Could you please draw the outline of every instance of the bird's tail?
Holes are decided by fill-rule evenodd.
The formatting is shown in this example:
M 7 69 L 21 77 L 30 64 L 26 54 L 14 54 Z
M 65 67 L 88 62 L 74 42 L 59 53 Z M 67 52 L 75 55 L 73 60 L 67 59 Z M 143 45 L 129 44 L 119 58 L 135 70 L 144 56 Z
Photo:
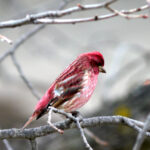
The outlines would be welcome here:
M 25 128 L 34 120 L 37 118 L 37 115 L 33 113 L 33 114 L 24 125 L 22 128 L 24 129 Z

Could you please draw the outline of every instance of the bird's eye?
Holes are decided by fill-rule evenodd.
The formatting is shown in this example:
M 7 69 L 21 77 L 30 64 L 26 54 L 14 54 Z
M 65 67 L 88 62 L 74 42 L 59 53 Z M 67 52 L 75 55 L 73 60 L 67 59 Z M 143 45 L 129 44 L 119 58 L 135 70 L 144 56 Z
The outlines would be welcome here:
M 98 66 L 104 66 L 100 63 L 98 63 Z

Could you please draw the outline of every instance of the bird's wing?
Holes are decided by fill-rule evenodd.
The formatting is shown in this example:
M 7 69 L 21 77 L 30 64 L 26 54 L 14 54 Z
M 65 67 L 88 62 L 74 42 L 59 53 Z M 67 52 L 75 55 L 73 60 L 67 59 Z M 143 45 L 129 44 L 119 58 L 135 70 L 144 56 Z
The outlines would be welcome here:
M 63 80 L 58 82 L 55 87 L 54 92 L 54 98 L 49 102 L 48 106 L 52 106 L 57 108 L 58 107 L 65 102 L 71 100 L 76 94 L 80 92 L 80 91 L 83 87 L 83 84 L 85 73 L 83 72 L 76 74 L 69 77 Z

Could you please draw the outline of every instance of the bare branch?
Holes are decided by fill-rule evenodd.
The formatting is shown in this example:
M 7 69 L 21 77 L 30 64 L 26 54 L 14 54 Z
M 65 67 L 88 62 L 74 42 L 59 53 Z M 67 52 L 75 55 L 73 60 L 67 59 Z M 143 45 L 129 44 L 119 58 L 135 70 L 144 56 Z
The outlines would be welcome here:
M 86 148 L 90 149 L 88 150 L 93 150 L 91 146 L 89 144 L 86 138 L 83 130 L 80 124 L 81 119 L 79 117 L 75 117 L 70 113 L 68 113 L 62 110 L 57 109 L 53 107 L 49 107 L 50 111 L 49 109 L 49 112 L 54 111 L 56 113 L 62 114 L 63 115 L 75 122 L 78 129 L 79 129 L 81 136 Z M 57 131 L 61 133 L 62 133 L 62 129 L 61 132 L 59 130 L 61 129 L 57 129 L 59 128 L 53 126 L 53 125 L 52 126 L 51 124 L 49 125 Z M 49 119 L 47 120 L 50 120 L 51 115 L 49 115 Z
M 141 146 L 144 141 L 145 137 L 145 133 L 149 130 L 150 126 L 150 114 L 149 114 L 144 125 L 143 129 L 142 129 L 140 133 L 139 131 L 139 133 L 136 140 L 135 144 L 133 148 L 133 150 L 140 150 Z
M 14 55 L 14 54 L 19 47 L 20 46 L 27 40 L 34 35 L 39 31 L 45 27 L 45 25 L 39 25 L 39 26 L 34 28 L 26 34 L 25 34 L 17 40 L 15 44 L 10 49 L 0 56 L 0 63 L 8 56 L 10 55 L 15 66 L 21 77 L 27 86 L 31 91 L 34 96 L 38 99 L 40 98 L 39 94 L 38 93 L 33 87 L 32 85 L 25 76 L 21 68 Z M 68 1 L 64 0 L 59 7 L 59 9 L 63 9 L 70 1 Z
M 32 85 L 25 76 L 21 68 L 14 55 L 15 52 L 21 45 L 22 44 L 31 37 L 39 31 L 44 28 L 44 25 L 39 25 L 41 26 L 36 27 L 30 31 L 26 34 L 24 35 L 20 38 L 18 40 L 13 46 L 14 47 L 12 47 L 2 55 L 0 57 L 0 64 L 7 56 L 11 55 L 12 60 L 18 71 L 21 77 L 27 86 L 31 91 L 34 96 L 38 99 L 41 97 L 39 96 L 37 91 L 32 87 Z
M 142 15 L 144 14 L 136 15 L 129 15 L 124 13 L 126 12 L 115 10 L 117 9 L 113 9 L 108 5 L 105 7 L 112 12 L 117 14 L 118 15 L 127 19 L 133 19 L 140 18 L 144 18 L 144 19 L 148 18 L 148 15 L 146 14 Z M 136 9 L 136 10 L 140 11 L 137 9 Z M 129 11 L 132 12 L 132 11 L 133 10 Z
M 96 136 L 94 133 L 89 130 L 90 129 L 85 128 L 84 131 L 89 137 L 95 140 L 95 142 L 101 146 L 102 145 L 103 146 L 107 146 L 108 144 L 109 143 L 105 141 Z
M 30 31 L 26 34 L 25 34 L 16 41 L 15 43 L 10 49 L 0 56 L 0 63 L 8 56 L 13 53 L 18 49 L 16 48 L 20 48 L 18 47 L 22 45 L 20 44 L 22 44 L 31 37 L 39 31 L 44 28 L 44 25 L 39 25 L 41 26 L 36 27 Z
M 145 19 L 148 18 L 148 15 L 134 15 L 130 16 L 125 14 L 130 14 L 144 10 L 149 8 L 150 7 L 149 5 L 146 5 L 142 6 L 138 8 L 128 10 L 124 10 L 120 11 L 110 9 L 114 12 L 111 14 L 103 15 L 91 17 L 84 18 L 70 19 L 57 19 L 51 18 L 53 19 L 48 18 L 44 18 L 38 19 L 33 22 L 35 24 L 72 24 L 81 23 L 94 21 L 98 21 L 107 19 L 112 18 L 119 15 L 126 18 L 130 19 L 143 18 Z M 105 7 L 109 10 L 110 10 L 108 6 L 109 5 L 105 5 Z
M 36 139 L 30 139 L 31 146 L 31 150 L 38 150 L 37 143 L 36 144 Z
M 33 87 L 31 83 L 31 81 L 30 83 L 24 74 L 20 66 L 15 57 L 13 53 L 12 52 L 11 57 L 13 62 L 17 70 L 20 75 L 20 76 L 29 89 L 32 93 L 37 99 L 40 99 L 40 97 L 38 93 Z
M 64 131 L 60 129 L 55 126 L 54 125 L 51 121 L 52 115 L 52 109 L 50 108 L 48 115 L 48 119 L 47 123 L 54 129 L 61 134 L 65 133 L 64 132 Z
M 89 144 L 84 133 L 83 129 L 80 124 L 80 122 L 78 118 L 76 118 L 76 124 L 80 132 L 80 134 L 84 143 L 86 148 L 90 150 L 94 150 L 93 149 Z
M 97 116 L 99 117 L 85 118 L 80 122 L 82 127 L 82 128 L 91 127 L 97 126 L 103 124 L 122 124 L 127 126 L 139 132 L 142 130 L 141 127 L 142 126 L 143 128 L 144 124 L 145 123 L 135 120 L 125 117 L 121 116 Z M 41 127 L 26 129 L 14 129 L 16 128 L 0 130 L 0 139 L 17 138 L 30 139 L 34 138 L 48 135 L 48 134 L 56 132 L 56 130 L 55 130 L 48 125 L 46 125 Z M 76 124 L 74 123 L 70 124 L 70 120 L 66 120 L 64 121 L 58 122 L 54 124 L 57 128 L 62 129 L 64 130 L 73 128 L 77 128 Z M 146 135 L 149 136 L 150 136 L 150 132 L 146 132 Z M 139 124 L 140 126 L 140 127 L 138 126 Z
M 36 19 L 38 19 L 48 17 L 62 17 L 62 16 L 70 14 L 74 12 L 86 10 L 92 9 L 96 9 L 104 7 L 107 5 L 112 3 L 116 1 L 117 0 L 109 0 L 109 1 L 98 4 L 87 5 L 81 6 L 85 9 L 82 9 L 79 7 L 78 6 L 70 8 L 63 10 L 48 11 L 35 14 L 27 15 L 26 16 L 26 17 L 20 19 L 12 20 L 1 22 L 0 23 L 0 28 L 16 27 L 19 26 L 33 23 Z
M 74 13 L 80 11 L 88 10 L 93 9 L 104 8 L 104 7 L 109 10 L 111 10 L 107 7 L 111 4 L 117 1 L 118 0 L 109 0 L 109 1 L 98 4 L 82 5 L 79 4 L 78 6 L 70 8 L 63 10 L 48 11 L 35 14 L 27 15 L 26 16 L 26 17 L 19 19 L 0 22 L 0 28 L 4 28 L 15 27 L 28 24 L 71 24 L 87 22 L 101 20 L 108 19 L 119 15 L 124 17 L 127 18 L 148 18 L 148 15 L 135 15 L 129 16 L 125 14 L 130 14 L 145 10 L 146 8 L 147 10 L 150 6 L 149 4 L 142 6 L 141 7 L 128 10 L 120 10 L 122 11 L 114 10 L 113 8 L 112 14 L 110 14 L 98 16 L 84 18 L 70 19 L 55 19 L 56 17 L 60 17 Z
M 3 139 L 3 143 L 4 143 L 6 148 L 8 149 L 6 150 L 13 150 L 13 149 L 9 143 L 7 139 Z
M 8 43 L 8 44 L 12 44 L 12 41 L 8 38 L 7 37 L 0 34 L 0 40 L 3 42 L 4 41 Z

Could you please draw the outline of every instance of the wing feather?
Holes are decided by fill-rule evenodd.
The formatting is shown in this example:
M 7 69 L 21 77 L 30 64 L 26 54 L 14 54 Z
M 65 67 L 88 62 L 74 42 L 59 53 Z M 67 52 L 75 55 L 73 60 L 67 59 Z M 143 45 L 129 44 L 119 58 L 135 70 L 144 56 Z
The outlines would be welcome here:
M 61 105 L 67 101 L 71 100 L 76 94 L 80 92 L 80 91 L 83 87 L 83 81 L 84 77 L 83 79 L 85 73 L 83 72 L 82 72 L 77 75 L 72 75 L 74 76 L 69 77 L 69 79 L 64 79 L 66 80 L 57 83 L 54 90 L 54 95 L 55 95 L 53 99 L 49 102 L 48 106 L 52 106 L 57 108 Z

